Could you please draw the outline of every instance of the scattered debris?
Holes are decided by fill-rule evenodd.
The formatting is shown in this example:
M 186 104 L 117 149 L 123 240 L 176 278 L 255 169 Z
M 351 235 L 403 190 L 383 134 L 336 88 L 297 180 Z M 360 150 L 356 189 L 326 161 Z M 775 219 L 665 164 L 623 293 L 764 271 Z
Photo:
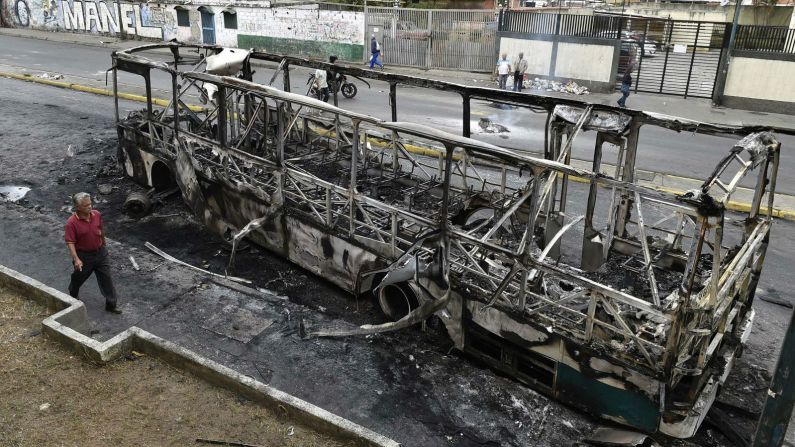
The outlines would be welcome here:
M 223 48 L 218 52 L 210 56 L 206 57 L 206 72 L 213 74 L 218 75 L 235 76 L 242 68 L 244 63 L 250 55 L 250 51 L 236 48 Z
M 294 427 L 292 426 L 290 426 L 287 431 L 288 436 L 293 436 L 294 434 Z
M 113 190 L 113 186 L 109 184 L 99 184 L 97 188 L 99 193 L 103 195 L 107 195 L 111 194 Z
M 505 133 L 511 131 L 507 127 L 500 124 L 493 122 L 491 119 L 483 117 L 485 118 L 480 118 L 479 123 L 479 127 L 486 133 Z
M 132 255 L 131 256 L 130 254 L 129 259 L 133 267 L 136 271 L 139 271 L 141 269 Z
M 180 191 L 178 187 L 174 187 L 166 190 L 156 192 L 151 195 L 151 202 L 161 202 L 167 198 L 179 192 Z
M 577 82 L 570 80 L 566 82 L 539 78 L 535 78 L 533 79 L 527 79 L 523 81 L 523 89 L 529 89 L 567 93 L 577 95 L 586 95 L 590 94 L 588 87 L 579 85 Z M 513 77 L 511 74 L 507 81 L 507 85 L 513 85 Z
M 648 435 L 632 431 L 605 427 L 598 427 L 590 437 L 585 440 L 588 443 L 597 446 L 626 446 L 631 447 L 643 445 Z
M 156 254 L 157 254 L 168 261 L 187 267 L 192 269 L 209 275 L 226 279 L 233 281 L 242 283 L 247 284 L 251 284 L 251 281 L 242 278 L 238 278 L 233 276 L 228 276 L 222 275 L 205 270 L 191 265 L 177 259 L 169 255 L 148 242 L 146 242 L 144 246 Z
M 168 214 L 152 214 L 151 217 L 154 218 L 167 218 L 179 216 L 182 215 L 179 213 L 172 213 Z
M 44 403 L 39 406 L 39 411 L 45 411 L 51 407 L 50 403 Z
M 59 80 L 64 78 L 64 76 L 60 74 L 54 74 L 46 73 L 46 72 L 37 76 L 38 78 L 43 79 L 55 80 Z
M 75 150 L 74 150 L 72 145 L 71 144 L 67 146 L 66 153 L 67 158 L 71 158 L 75 156 Z
M 24 198 L 27 193 L 32 189 L 28 187 L 16 186 L 0 186 L 0 201 L 16 202 Z

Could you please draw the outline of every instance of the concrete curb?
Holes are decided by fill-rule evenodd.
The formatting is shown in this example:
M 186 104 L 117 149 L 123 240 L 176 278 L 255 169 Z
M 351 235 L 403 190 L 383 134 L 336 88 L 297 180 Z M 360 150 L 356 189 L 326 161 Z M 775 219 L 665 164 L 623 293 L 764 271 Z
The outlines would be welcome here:
M 80 84 L 37 78 L 29 75 L 0 71 L 0 76 L 24 81 L 31 82 L 88 93 L 106 96 L 113 96 L 113 92 L 107 89 L 85 86 Z M 685 178 L 680 176 L 653 172 L 655 180 L 659 178 L 661 185 L 653 184 L 643 185 L 656 190 L 672 194 L 682 194 L 687 191 L 661 186 L 668 180 L 675 182 L 682 179 L 701 182 L 703 180 Z M 408 152 L 420 155 L 438 157 L 439 151 L 433 149 L 410 144 L 405 144 L 405 148 Z M 795 209 L 786 209 L 774 207 L 772 216 L 791 221 L 795 221 Z M 729 201 L 726 207 L 729 211 L 748 212 L 751 208 L 751 204 L 747 202 Z M 146 97 L 141 95 L 119 92 L 118 96 L 123 99 L 146 103 Z M 170 102 L 162 99 L 152 98 L 152 103 L 165 107 L 169 106 Z M 204 111 L 202 107 L 190 105 L 190 109 L 197 112 Z M 382 142 L 375 140 L 371 140 L 371 145 L 384 146 Z M 571 177 L 573 181 L 588 182 L 585 178 Z M 760 211 L 767 214 L 767 207 L 763 206 Z
M 216 386 L 227 389 L 274 410 L 282 410 L 287 416 L 340 440 L 360 446 L 400 447 L 399 443 L 395 441 L 296 397 L 276 389 L 139 328 L 134 326 L 104 342 L 97 341 L 84 334 L 88 331 L 88 319 L 85 306 L 82 302 L 7 267 L 0 265 L 0 285 L 16 292 L 56 312 L 42 321 L 42 332 L 61 343 L 71 350 L 99 363 L 105 363 L 130 354 L 133 349 L 160 359 L 175 367 L 192 374 Z

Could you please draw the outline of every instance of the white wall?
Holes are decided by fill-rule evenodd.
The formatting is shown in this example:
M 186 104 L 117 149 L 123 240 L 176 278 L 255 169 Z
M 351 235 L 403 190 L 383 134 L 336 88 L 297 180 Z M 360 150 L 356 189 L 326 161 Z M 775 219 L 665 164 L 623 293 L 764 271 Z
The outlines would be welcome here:
M 795 103 L 795 62 L 741 57 L 732 57 L 729 68 L 724 95 L 728 96 Z
M 612 75 L 612 66 L 615 47 L 611 46 L 562 42 L 560 42 L 558 47 L 555 73 L 556 77 L 572 78 L 600 82 L 610 82 Z
M 545 40 L 528 38 L 500 37 L 498 57 L 505 53 L 513 64 L 518 58 L 518 53 L 523 52 L 528 62 L 528 75 L 534 77 L 551 77 L 563 80 L 571 80 L 590 82 L 601 84 L 591 84 L 591 88 L 607 89 L 612 88 L 613 64 L 616 47 L 612 45 L 559 41 L 555 44 L 552 40 Z M 553 66 L 554 59 L 554 72 L 550 74 L 550 70 Z
M 239 20 L 239 32 L 244 34 L 293 39 L 355 44 L 361 44 L 364 40 L 364 16 L 363 12 L 339 11 L 329 11 L 314 9 L 292 8 L 274 8 L 243 12 Z
M 547 77 L 549 73 L 552 55 L 553 42 L 549 41 L 518 39 L 503 37 L 500 41 L 500 48 L 499 55 L 507 54 L 513 65 L 518 58 L 518 54 L 523 51 L 525 59 L 528 61 L 528 73 L 533 75 Z

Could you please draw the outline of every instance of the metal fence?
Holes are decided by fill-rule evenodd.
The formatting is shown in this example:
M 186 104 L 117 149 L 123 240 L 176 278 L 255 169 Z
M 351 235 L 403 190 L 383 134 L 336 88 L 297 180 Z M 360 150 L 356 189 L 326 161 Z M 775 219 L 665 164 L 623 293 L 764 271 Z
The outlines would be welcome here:
M 504 10 L 498 13 L 490 10 L 439 10 L 369 7 L 365 9 L 367 30 L 364 46 L 369 50 L 371 34 L 376 34 L 381 46 L 384 63 L 406 66 L 488 72 L 493 70 L 497 54 L 497 31 L 579 37 L 590 39 L 621 39 L 618 77 L 628 69 L 634 70 L 635 91 L 710 98 L 713 93 L 719 64 L 727 45 L 731 24 L 723 22 L 680 21 L 605 14 L 586 15 L 543 13 L 528 11 Z M 795 31 L 784 27 L 745 25 L 738 27 L 735 49 L 795 54 Z
M 325 3 L 321 2 L 317 4 L 319 10 L 326 11 L 341 11 L 364 12 L 364 6 L 360 5 L 347 4 L 341 3 Z
M 496 44 L 497 16 L 493 10 L 439 10 L 367 7 L 365 11 L 367 28 L 365 47 L 370 50 L 370 36 L 375 34 L 381 45 L 383 63 L 424 68 L 459 69 L 463 70 L 488 72 L 493 69 L 496 59 Z
M 535 34 L 544 34 L 587 37 L 618 38 L 622 25 L 627 19 L 623 17 L 611 16 L 537 13 L 530 11 L 521 11 L 507 10 L 502 12 L 499 23 L 499 30 L 506 32 L 515 32 Z
M 746 50 L 770 52 L 789 54 L 795 54 L 795 29 L 789 29 L 788 27 L 748 25 L 739 25 L 734 48 L 738 50 Z
M 499 29 L 503 32 L 510 32 L 580 37 L 590 39 L 621 39 L 618 78 L 628 69 L 634 72 L 634 91 L 659 93 L 681 96 L 712 97 L 719 63 L 723 53 L 730 24 L 719 22 L 678 21 L 602 14 L 592 15 L 555 14 L 508 10 L 500 15 Z M 783 34 L 764 34 L 765 39 L 748 40 L 760 44 L 764 41 L 771 49 L 773 40 L 780 45 Z M 744 35 L 755 36 L 749 30 Z
M 636 76 L 635 91 L 708 98 L 712 97 L 719 67 L 720 60 L 725 50 L 724 44 L 727 40 L 730 29 L 730 24 L 719 22 L 701 22 L 643 19 L 634 19 L 628 22 L 624 34 L 642 43 L 642 55 L 636 67 Z

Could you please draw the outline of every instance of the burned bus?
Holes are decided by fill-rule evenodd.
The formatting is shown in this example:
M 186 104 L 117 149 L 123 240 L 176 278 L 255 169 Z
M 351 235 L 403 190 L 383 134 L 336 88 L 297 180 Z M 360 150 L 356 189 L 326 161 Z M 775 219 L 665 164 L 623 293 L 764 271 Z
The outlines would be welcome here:
M 389 321 L 345 331 L 309 330 L 309 336 L 357 335 L 406 328 L 437 315 L 457 349 L 550 396 L 594 415 L 644 431 L 689 438 L 697 430 L 750 333 L 754 312 L 752 304 L 769 240 L 780 145 L 773 134 L 762 129 L 720 126 L 583 102 L 474 87 L 257 52 L 164 42 L 113 53 L 113 73 L 120 162 L 129 177 L 151 188 L 175 183 L 193 214 L 210 229 L 236 243 L 244 237 L 354 294 L 372 293 Z M 677 195 L 646 186 L 636 177 L 636 157 L 641 126 L 657 126 L 674 130 L 736 137 L 700 187 Z M 389 83 L 392 121 L 382 120 L 290 92 L 290 67 L 319 68 Z M 533 156 L 470 138 L 470 102 L 485 100 L 527 108 L 547 115 L 541 156 Z M 403 85 L 454 92 L 462 96 L 462 136 L 397 119 L 396 88 Z M 117 83 L 119 71 L 141 76 L 149 98 L 145 109 L 119 117 Z M 753 173 L 756 177 L 750 209 L 743 213 L 728 213 L 726 207 L 742 179 Z M 589 169 L 572 163 L 573 141 L 586 131 L 596 135 Z M 285 90 L 251 81 L 254 63 L 277 64 Z M 152 75 L 155 71 L 170 75 L 172 90 L 168 103 L 152 99 Z

